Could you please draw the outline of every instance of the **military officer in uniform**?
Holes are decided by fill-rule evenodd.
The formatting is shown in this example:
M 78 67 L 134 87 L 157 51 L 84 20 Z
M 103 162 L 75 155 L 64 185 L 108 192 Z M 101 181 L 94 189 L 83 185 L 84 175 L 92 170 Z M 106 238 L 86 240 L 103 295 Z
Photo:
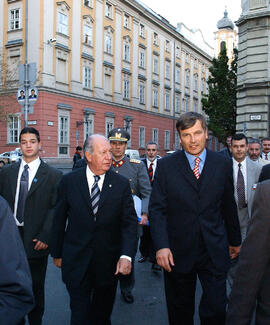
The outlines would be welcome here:
M 141 200 L 141 219 L 139 222 L 140 225 L 146 225 L 148 221 L 148 207 L 149 199 L 151 192 L 151 187 L 145 164 L 139 160 L 135 159 L 130 159 L 125 155 L 125 151 L 127 147 L 127 142 L 130 138 L 129 133 L 125 129 L 121 128 L 115 128 L 110 131 L 108 137 L 111 145 L 112 151 L 112 167 L 116 173 L 118 173 L 128 179 L 131 187 L 132 194 L 138 196 Z M 122 276 L 120 279 L 120 283 L 121 293 L 123 298 L 125 302 L 129 303 L 133 303 L 134 299 L 132 292 L 133 287 L 135 282 L 134 271 L 134 261 L 132 261 L 132 272 L 127 276 Z

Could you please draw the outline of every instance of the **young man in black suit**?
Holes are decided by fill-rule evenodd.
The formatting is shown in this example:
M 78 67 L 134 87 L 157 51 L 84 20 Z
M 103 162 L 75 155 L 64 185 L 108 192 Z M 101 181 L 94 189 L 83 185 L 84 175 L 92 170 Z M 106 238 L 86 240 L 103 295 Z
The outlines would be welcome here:
M 87 166 L 77 169 L 71 173 L 64 175 L 60 184 L 56 209 L 53 226 L 52 247 L 52 254 L 55 265 L 62 268 L 62 277 L 70 296 L 71 318 L 71 325 L 93 324 L 106 325 L 111 325 L 110 318 L 114 302 L 118 278 L 119 274 L 128 275 L 131 271 L 131 263 L 136 253 L 137 216 L 135 211 L 128 179 L 116 173 L 110 169 L 112 160 L 110 142 L 103 136 L 98 134 L 89 136 L 84 145 L 84 155 L 88 162 Z
M 200 114 L 193 112 L 189 112 L 181 115 L 176 124 L 183 149 L 161 159 L 157 168 L 150 201 L 150 229 L 156 252 L 157 262 L 164 269 L 165 289 L 170 325 L 193 325 L 194 301 L 197 275 L 202 285 L 203 291 L 199 312 L 202 325 L 225 325 L 226 303 L 226 280 L 231 258 L 235 258 L 239 254 L 241 241 L 241 236 L 234 195 L 232 167 L 231 160 L 225 159 L 219 154 L 205 149 L 206 141 L 208 136 L 205 118 Z
M 28 315 L 29 325 L 41 325 L 44 311 L 44 286 L 49 250 L 49 242 L 57 191 L 57 186 L 61 178 L 62 173 L 46 164 L 39 158 L 39 152 L 41 145 L 39 132 L 35 128 L 27 127 L 21 130 L 19 138 L 22 155 L 22 161 L 3 167 L 0 172 L 0 193 L 8 202 L 14 214 L 15 220 L 23 241 L 30 268 L 33 284 L 33 290 L 35 298 L 35 307 Z

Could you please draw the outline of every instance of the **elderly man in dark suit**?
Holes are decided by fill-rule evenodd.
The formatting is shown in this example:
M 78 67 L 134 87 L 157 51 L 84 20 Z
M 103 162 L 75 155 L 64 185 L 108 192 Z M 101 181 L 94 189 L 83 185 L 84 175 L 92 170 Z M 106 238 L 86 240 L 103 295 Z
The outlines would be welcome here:
M 262 167 L 261 173 L 259 177 L 259 182 L 261 182 L 265 180 L 270 179 L 270 164 L 263 166 L 263 169 Z
M 239 254 L 241 241 L 241 237 L 236 205 L 234 197 L 232 167 L 231 160 L 225 159 L 220 154 L 209 151 L 205 147 L 207 136 L 207 128 L 205 118 L 200 114 L 193 112 L 189 112 L 181 115 L 176 124 L 183 149 L 159 160 L 159 165 L 156 172 L 150 202 L 150 216 L 151 234 L 156 250 L 157 263 L 164 269 L 165 289 L 170 325 L 193 325 L 194 301 L 197 275 L 199 277 L 203 290 L 199 311 L 202 325 L 218 325 L 225 324 L 226 296 L 226 281 L 227 273 L 230 263 L 230 257 L 234 258 Z
M 88 165 L 64 176 L 60 184 L 57 204 L 53 226 L 52 247 L 52 253 L 55 265 L 62 268 L 62 277 L 70 296 L 71 318 L 71 325 L 93 324 L 111 325 L 110 317 L 115 297 L 118 275 L 125 275 L 130 273 L 132 264 L 136 251 L 137 218 L 134 206 L 128 179 L 116 173 L 110 169 L 112 160 L 110 143 L 103 135 L 91 135 L 84 144 L 84 154 L 88 162 Z
M 0 266 L 1 273 L 0 280 L 0 324 L 13 325 L 23 324 L 23 317 L 34 307 L 34 301 L 33 297 L 31 275 L 25 253 L 18 230 L 16 226 L 12 212 L 7 202 L 0 196 Z
M 28 315 L 29 325 L 41 325 L 44 311 L 44 285 L 46 273 L 49 250 L 49 242 L 57 191 L 57 186 L 60 180 L 62 174 L 57 170 L 49 166 L 39 158 L 39 152 L 41 145 L 39 132 L 35 128 L 27 127 L 21 130 L 19 138 L 22 155 L 22 161 L 17 163 L 3 167 L 0 172 L 0 193 L 8 202 L 14 214 L 15 220 L 21 235 L 29 264 L 33 283 L 33 290 L 35 298 L 35 307 Z
M 266 325 L 270 323 L 270 199 L 270 179 L 258 184 L 255 193 L 252 210 L 252 217 L 249 226 L 246 239 L 243 243 L 231 294 L 229 298 L 229 303 L 227 319 L 226 325 L 250 325 L 254 309 L 256 307 L 256 316 L 255 325 Z

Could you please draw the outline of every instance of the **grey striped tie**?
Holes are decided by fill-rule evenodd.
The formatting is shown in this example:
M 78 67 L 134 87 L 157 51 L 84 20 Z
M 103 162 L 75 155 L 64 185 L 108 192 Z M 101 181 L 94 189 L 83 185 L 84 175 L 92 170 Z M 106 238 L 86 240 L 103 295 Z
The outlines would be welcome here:
M 95 180 L 93 185 L 91 189 L 91 196 L 92 208 L 95 216 L 98 210 L 98 206 L 100 197 L 100 190 L 98 186 L 98 182 L 100 178 L 100 176 L 94 175 L 94 180 Z

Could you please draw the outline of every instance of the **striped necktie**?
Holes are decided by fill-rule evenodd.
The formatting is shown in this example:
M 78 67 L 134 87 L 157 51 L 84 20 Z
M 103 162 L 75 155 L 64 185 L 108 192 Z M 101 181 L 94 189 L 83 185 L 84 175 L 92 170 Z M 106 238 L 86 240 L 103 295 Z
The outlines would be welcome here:
M 28 168 L 29 170 L 29 166 L 26 164 L 24 167 L 24 169 L 20 179 L 20 185 L 18 202 L 17 207 L 17 208 L 16 218 L 20 224 L 21 223 L 24 221 L 24 211 L 25 203 L 28 192 L 29 175 Z
M 247 206 L 246 204 L 245 195 L 245 186 L 243 174 L 241 170 L 241 163 L 239 163 L 238 166 L 237 183 L 236 188 L 237 186 L 237 193 L 238 203 L 238 207 L 239 209 L 243 208 Z
M 153 181 L 153 163 L 151 162 L 148 169 L 148 173 L 150 181 L 151 184 Z
M 100 178 L 100 176 L 94 175 L 94 183 L 91 189 L 91 198 L 92 208 L 95 216 L 98 210 L 98 206 L 100 197 L 100 190 L 98 186 L 98 182 Z
M 198 157 L 196 157 L 195 160 L 195 165 L 193 171 L 193 173 L 198 180 L 200 176 L 199 165 L 201 159 Z

